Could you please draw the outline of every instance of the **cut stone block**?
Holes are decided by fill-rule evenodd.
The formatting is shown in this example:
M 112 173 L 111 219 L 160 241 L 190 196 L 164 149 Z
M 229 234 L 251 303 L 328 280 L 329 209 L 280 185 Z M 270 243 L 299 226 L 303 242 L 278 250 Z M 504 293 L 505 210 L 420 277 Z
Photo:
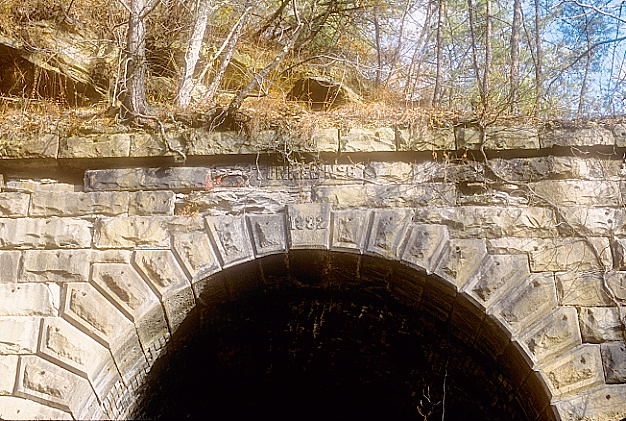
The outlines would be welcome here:
M 95 227 L 94 242 L 97 248 L 102 248 L 169 248 L 170 244 L 169 235 L 167 229 L 167 220 L 156 217 L 129 216 L 131 217 L 99 218 Z
M 330 204 L 316 204 L 296 204 L 287 206 L 289 242 L 290 249 L 308 248 L 319 249 L 328 249 L 330 245 Z
M 118 215 L 127 213 L 129 206 L 129 194 L 126 192 L 36 192 L 31 194 L 30 215 L 39 217 L 56 216 L 105 215 Z
M 20 278 L 20 282 L 54 282 L 58 283 L 71 282 L 87 282 L 89 276 L 91 251 L 87 250 L 28 250 L 24 252 L 22 274 Z
M 51 316 L 56 315 L 59 303 L 58 298 L 53 293 L 51 288 L 44 284 L 22 283 L 20 284 L 0 284 L 0 298 L 0 316 Z
M 91 222 L 79 219 L 61 218 L 40 219 L 38 218 L 21 218 L 19 219 L 0 219 L 0 246 L 4 248 L 89 248 L 91 245 Z

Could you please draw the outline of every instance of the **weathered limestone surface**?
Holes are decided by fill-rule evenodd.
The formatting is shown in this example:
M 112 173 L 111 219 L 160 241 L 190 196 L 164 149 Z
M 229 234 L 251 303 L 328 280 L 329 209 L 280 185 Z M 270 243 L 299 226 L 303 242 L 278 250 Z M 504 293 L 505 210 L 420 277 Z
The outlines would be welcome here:
M 23 264 L 22 271 L 19 282 L 55 282 L 59 283 L 70 282 L 87 282 L 89 277 L 91 252 L 87 250 L 74 251 L 64 250 L 26 250 L 23 255 Z
M 365 129 L 355 128 L 340 130 L 340 148 L 341 152 L 360 152 L 383 151 L 396 151 L 395 136 L 395 129 L 389 128 Z
M 146 374 L 193 308 L 215 304 L 272 284 L 286 270 L 322 287 L 383 285 L 390 297 L 448 324 L 458 339 L 480 345 L 486 356 L 498 359 L 539 419 L 553 419 L 552 411 L 564 420 L 612 421 L 626 417 L 626 363 L 624 313 L 626 302 L 626 167 L 623 162 L 626 126 L 597 123 L 578 128 L 489 126 L 483 131 L 469 124 L 444 127 L 323 128 L 302 140 L 272 130 L 244 135 L 233 132 L 166 128 L 168 147 L 159 133 L 135 132 L 66 137 L 51 135 L 24 143 L 24 153 L 1 157 L 0 176 L 0 419 L 89 419 L 126 417 Z M 227 279 L 220 271 L 240 266 L 257 272 Z M 45 163 L 55 174 L 34 170 Z
M 601 345 L 601 351 L 607 383 L 624 383 L 626 380 L 626 346 L 620 342 L 614 342 L 612 343 L 605 343 Z
M 39 319 L 35 318 L 24 319 L 23 317 L 3 317 L 0 321 L 0 355 L 11 355 L 32 354 L 36 352 L 39 334 L 39 328 L 40 326 Z
M 23 284 L 0 284 L 0 295 L 3 299 L 0 303 L 0 316 L 52 316 L 57 314 L 59 303 L 58 293 L 54 289 L 42 284 L 25 283 Z
M 22 217 L 28 215 L 29 195 L 23 193 L 13 192 L 15 193 L 8 192 L 4 193 L 0 193 L 0 215 L 7 217 Z
M 618 309 L 614 307 L 591 307 L 587 308 L 581 308 L 579 317 L 580 319 L 581 330 L 584 341 L 590 343 L 598 343 L 610 341 L 618 341 L 623 339 L 623 328 Z
M 117 215 L 127 213 L 129 205 L 129 192 L 89 192 L 85 193 L 81 192 L 36 192 L 31 194 L 30 215 L 35 217 L 93 215 L 101 214 L 106 215 Z
M 5 248 L 89 248 L 91 245 L 91 222 L 79 219 L 53 218 L 48 219 L 30 218 L 21 218 L 19 219 L 0 219 L 0 247 Z
M 130 145 L 133 134 L 121 133 L 123 134 L 100 134 L 87 136 L 63 138 L 60 143 L 58 158 L 91 158 L 114 157 L 128 157 L 130 152 Z
M 404 151 L 420 151 L 443 150 L 450 150 L 455 148 L 455 142 L 454 131 L 451 129 L 439 128 L 441 129 L 428 129 L 424 127 L 414 127 L 409 129 L 399 129 L 396 134 L 398 141 L 399 150 Z
M 555 146 L 586 146 L 609 145 L 615 144 L 615 138 L 610 130 L 600 127 L 591 127 L 589 128 L 579 128 L 575 130 L 567 129 L 557 129 L 549 131 L 543 131 L 540 136 L 542 147 L 547 148 Z
M 35 402 L 29 399 L 10 396 L 0 396 L 0 417 L 4 419 L 19 420 L 64 420 L 71 419 L 70 413 Z

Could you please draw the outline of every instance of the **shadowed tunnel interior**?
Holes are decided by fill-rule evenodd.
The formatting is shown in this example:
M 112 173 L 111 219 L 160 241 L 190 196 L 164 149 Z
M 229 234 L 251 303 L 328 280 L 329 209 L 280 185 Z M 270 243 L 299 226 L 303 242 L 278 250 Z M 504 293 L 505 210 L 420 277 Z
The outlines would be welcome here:
M 410 285 L 396 282 L 401 276 L 407 281 L 407 269 L 381 259 L 338 253 L 303 251 L 261 259 L 226 270 L 206 280 L 201 303 L 174 335 L 168 351 L 157 361 L 144 386 L 134 417 L 146 419 L 172 418 L 305 420 L 533 420 L 539 417 L 518 384 L 514 384 L 500 365 L 481 348 L 481 344 L 469 345 L 454 334 L 450 321 L 421 309 L 420 301 L 430 299 L 414 285 L 427 285 L 412 269 Z

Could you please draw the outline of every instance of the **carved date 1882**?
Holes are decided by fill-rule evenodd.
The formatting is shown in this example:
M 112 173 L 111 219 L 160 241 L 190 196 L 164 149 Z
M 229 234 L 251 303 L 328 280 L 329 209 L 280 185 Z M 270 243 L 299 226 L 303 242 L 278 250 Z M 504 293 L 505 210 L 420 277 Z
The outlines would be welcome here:
M 293 216 L 289 218 L 289 224 L 291 230 L 318 230 L 326 228 L 327 224 L 326 220 L 321 216 Z

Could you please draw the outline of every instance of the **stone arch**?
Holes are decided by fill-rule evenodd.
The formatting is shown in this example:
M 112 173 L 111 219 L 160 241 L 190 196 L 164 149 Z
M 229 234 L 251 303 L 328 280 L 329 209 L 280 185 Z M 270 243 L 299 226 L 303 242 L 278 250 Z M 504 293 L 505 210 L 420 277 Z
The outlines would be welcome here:
M 211 296 L 211 280 L 221 271 L 255 259 L 300 250 L 326 250 L 393 261 L 428 280 L 428 288 L 416 285 L 414 293 L 426 292 L 428 300 L 420 298 L 437 316 L 454 320 L 459 333 L 484 342 L 484 348 L 494 353 L 526 391 L 532 391 L 539 419 L 577 419 L 581 414 L 590 418 L 608 413 L 614 401 L 617 412 L 626 393 L 622 386 L 605 384 L 599 345 L 582 343 L 576 309 L 558 305 L 553 273 L 531 272 L 526 255 L 488 253 L 484 240 L 451 238 L 445 225 L 414 223 L 410 209 L 334 210 L 327 204 L 286 205 L 286 213 L 197 217 L 131 217 L 103 219 L 94 240 L 97 250 L 60 252 L 70 268 L 86 258 L 89 262 L 88 282 L 69 282 L 62 286 L 59 317 L 43 317 L 36 353 L 19 357 L 13 400 L 27 398 L 35 402 L 30 418 L 122 418 L 129 415 L 136 394 L 152 364 L 164 350 L 171 335 L 199 301 Z

